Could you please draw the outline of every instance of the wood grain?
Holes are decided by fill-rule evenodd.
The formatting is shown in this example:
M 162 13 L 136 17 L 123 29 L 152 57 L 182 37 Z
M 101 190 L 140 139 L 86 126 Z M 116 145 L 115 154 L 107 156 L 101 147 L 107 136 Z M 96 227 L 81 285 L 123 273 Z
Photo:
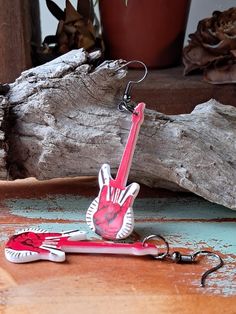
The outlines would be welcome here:
M 201 248 L 207 248 L 219 252 L 225 260 L 225 267 L 208 278 L 206 288 L 199 287 L 199 280 L 202 273 L 216 260 L 202 259 L 195 265 L 180 265 L 167 262 L 156 261 L 149 257 L 106 256 L 95 254 L 68 254 L 66 263 L 59 264 L 47 262 L 40 262 L 18 265 L 7 262 L 3 255 L 4 243 L 15 231 L 28 226 L 35 226 L 47 228 L 51 230 L 68 230 L 76 227 L 88 231 L 85 221 L 86 206 L 96 194 L 98 188 L 94 183 L 94 179 L 84 178 L 77 178 L 40 182 L 30 179 L 8 183 L 0 184 L 1 197 L 0 222 L 0 306 L 1 313 L 31 313 L 76 313 L 80 312 L 93 313 L 102 313 L 106 312 L 119 313 L 174 313 L 178 314 L 196 313 L 217 314 L 221 308 L 228 314 L 235 313 L 235 297 L 236 293 L 235 278 L 235 241 L 236 237 L 234 225 L 236 218 L 236 213 L 226 209 L 190 195 L 182 197 L 178 194 L 164 195 L 159 190 L 149 191 L 152 198 L 148 197 L 148 189 L 134 204 L 136 225 L 134 237 L 141 237 L 146 234 L 159 232 L 169 240 L 172 250 L 178 249 L 182 252 L 189 252 Z M 153 198 L 154 191 L 159 196 Z M 89 237 L 95 237 L 94 234 L 89 233 Z
M 32 176 L 41 179 L 48 179 L 58 177 L 92 175 L 96 175 L 98 168 L 105 163 L 110 163 L 112 173 L 116 172 L 123 152 L 131 122 L 131 116 L 115 109 L 122 99 L 120 95 L 121 85 L 125 80 L 126 71 L 119 61 L 106 62 L 95 68 L 91 68 L 91 59 L 95 57 L 81 49 L 72 51 L 44 65 L 25 71 L 12 86 L 8 97 L 11 108 L 10 115 L 12 119 L 8 137 L 9 149 L 7 158 L 10 174 L 13 179 Z M 212 99 L 205 103 L 197 105 L 190 114 L 168 116 L 155 111 L 145 110 L 145 116 L 137 144 L 129 179 L 149 186 L 165 188 L 173 190 L 188 190 L 209 200 L 236 210 L 235 193 L 235 171 L 236 107 L 223 105 Z
M 28 68 L 32 65 L 31 58 L 31 44 L 33 40 L 38 40 L 40 36 L 39 16 L 37 16 L 36 11 L 39 11 L 38 4 L 38 0 L 31 1 L 29 0 L 14 0 L 14 4 L 10 1 L 0 0 L 0 26 L 1 24 L 0 40 L 1 44 L 0 49 L 0 66 L 1 70 L 0 75 L 0 82 L 4 83 L 7 82 L 13 82 L 20 74 L 24 69 Z M 34 21 L 31 20 L 31 15 L 32 11 L 34 16 Z M 34 25 L 32 28 L 32 22 Z

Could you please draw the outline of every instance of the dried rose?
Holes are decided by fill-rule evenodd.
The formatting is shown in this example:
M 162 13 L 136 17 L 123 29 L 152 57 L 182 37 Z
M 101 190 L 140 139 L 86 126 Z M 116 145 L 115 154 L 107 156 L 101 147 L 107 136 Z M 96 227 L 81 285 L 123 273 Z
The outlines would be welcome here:
M 200 21 L 198 25 L 197 30 L 194 34 L 189 35 L 190 38 L 189 43 L 183 50 L 183 62 L 185 67 L 184 74 L 186 74 L 199 69 L 204 71 L 204 79 L 211 83 L 219 84 L 236 82 L 236 8 L 231 8 L 223 12 L 217 11 L 213 12 L 212 17 Z

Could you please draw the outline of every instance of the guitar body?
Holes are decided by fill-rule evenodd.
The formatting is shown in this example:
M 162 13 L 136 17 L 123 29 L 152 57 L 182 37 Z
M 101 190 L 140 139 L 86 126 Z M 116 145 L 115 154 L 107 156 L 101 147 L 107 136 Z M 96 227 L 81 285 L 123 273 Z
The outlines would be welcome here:
M 64 252 L 59 245 L 59 241 L 68 240 L 72 243 L 75 241 L 82 241 L 87 239 L 85 231 L 74 230 L 60 233 L 52 232 L 36 228 L 28 228 L 30 229 L 25 229 L 17 233 L 9 239 L 5 246 L 5 256 L 7 260 L 13 263 L 26 263 L 35 261 L 40 260 L 47 260 L 55 262 L 64 262 L 66 257 Z
M 129 236 L 133 230 L 134 226 L 134 218 L 132 205 L 139 191 L 140 187 L 138 183 L 133 183 L 124 188 L 120 188 L 110 174 L 110 167 L 108 164 L 104 164 L 101 168 L 99 174 L 99 182 L 100 192 L 98 196 L 91 204 L 86 215 L 86 222 L 92 230 L 104 238 L 113 240 L 118 239 L 123 239 Z
M 135 108 L 132 114 L 132 124 L 128 138 L 118 171 L 115 179 L 113 179 L 110 173 L 110 167 L 107 163 L 103 165 L 99 173 L 99 183 L 100 191 L 98 196 L 91 204 L 86 214 L 86 222 L 93 231 L 104 238 L 112 240 L 119 239 L 123 239 L 129 236 L 133 230 L 134 226 L 133 204 L 134 200 L 138 193 L 140 188 L 137 183 L 133 183 L 126 187 L 129 172 L 131 165 L 139 130 L 144 118 L 145 103 L 139 103 Z

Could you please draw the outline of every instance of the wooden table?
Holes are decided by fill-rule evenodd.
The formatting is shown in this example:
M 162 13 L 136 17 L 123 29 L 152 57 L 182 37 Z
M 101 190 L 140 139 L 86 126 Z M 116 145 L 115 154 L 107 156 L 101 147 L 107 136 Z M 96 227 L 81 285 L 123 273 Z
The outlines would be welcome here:
M 79 228 L 88 231 L 88 236 L 94 238 L 94 234 L 89 231 L 85 223 L 85 211 L 98 190 L 93 179 L 79 178 L 41 182 L 31 179 L 13 182 L 1 182 L 0 187 L 1 202 L 0 217 L 0 314 L 71 313 L 182 313 L 236 313 L 236 275 L 235 271 L 236 243 L 236 212 L 208 202 L 192 195 L 180 194 L 142 188 L 139 198 L 134 203 L 136 221 L 134 239 L 155 233 L 163 235 L 170 243 L 171 249 L 189 253 L 199 249 L 211 249 L 222 255 L 226 265 L 208 278 L 205 289 L 199 286 L 201 274 L 218 261 L 212 258 L 203 258 L 199 263 L 184 265 L 155 260 L 150 257 L 106 256 L 102 255 L 68 254 L 66 263 L 55 263 L 44 261 L 26 264 L 11 264 L 4 258 L 4 242 L 17 230 L 31 226 L 58 231 Z

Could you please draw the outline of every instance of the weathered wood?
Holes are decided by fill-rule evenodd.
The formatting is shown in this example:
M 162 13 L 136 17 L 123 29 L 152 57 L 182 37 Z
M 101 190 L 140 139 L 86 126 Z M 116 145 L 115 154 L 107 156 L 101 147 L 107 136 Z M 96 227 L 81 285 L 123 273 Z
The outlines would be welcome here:
M 40 39 L 39 9 L 38 4 L 38 0 L 30 1 L 32 0 L 20 0 L 8 1 L 0 0 L 0 26 L 1 24 L 0 39 L 1 44 L 0 47 L 0 82 L 13 82 L 20 74 L 24 69 L 28 68 L 32 65 L 31 58 L 31 45 L 34 41 L 34 44 L 38 43 Z
M 130 115 L 118 112 L 116 108 L 120 95 L 120 88 L 124 81 L 126 71 L 120 68 L 120 64 L 116 62 L 110 63 L 108 68 L 106 63 L 92 70 L 89 64 L 91 57 L 82 50 L 71 52 L 43 66 L 26 71 L 11 87 L 9 101 L 12 107 L 10 114 L 14 119 L 11 124 L 11 131 L 9 135 L 9 150 L 8 161 L 13 179 L 33 176 L 41 180 L 59 177 L 86 175 L 97 175 L 99 168 L 103 163 L 108 162 L 115 173 L 121 157 L 130 125 Z M 209 200 L 236 210 L 236 146 L 236 108 L 222 105 L 214 100 L 197 106 L 191 114 L 168 116 L 147 109 L 145 119 L 137 146 L 131 171 L 130 179 L 139 181 L 150 186 L 161 187 L 177 190 L 187 190 L 197 194 Z

